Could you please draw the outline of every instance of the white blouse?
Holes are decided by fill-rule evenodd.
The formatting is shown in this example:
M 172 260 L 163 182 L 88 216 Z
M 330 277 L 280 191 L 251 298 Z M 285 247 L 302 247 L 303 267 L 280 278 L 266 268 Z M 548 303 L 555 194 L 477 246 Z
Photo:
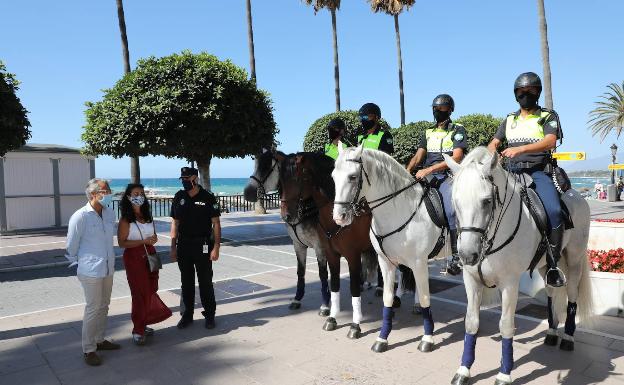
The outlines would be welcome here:
M 155 231 L 153 222 L 149 223 L 141 223 L 137 221 L 130 224 L 129 234 L 127 240 L 141 240 L 149 237 L 153 235 Z M 140 234 L 138 228 L 140 228 L 141 233 Z M 142 232 L 142 237 L 140 236 Z

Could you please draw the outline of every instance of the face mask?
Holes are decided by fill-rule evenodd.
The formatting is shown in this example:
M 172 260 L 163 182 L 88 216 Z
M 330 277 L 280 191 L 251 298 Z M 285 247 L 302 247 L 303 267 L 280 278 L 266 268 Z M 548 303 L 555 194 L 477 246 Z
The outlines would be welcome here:
M 102 195 L 100 199 L 99 198 L 99 203 L 104 207 L 109 207 L 112 201 L 112 194 L 108 194 L 106 195 Z
M 539 96 L 529 92 L 525 92 L 521 94 L 516 96 L 517 101 L 523 109 L 529 109 L 537 106 L 537 103 L 539 99 Z
M 441 123 L 449 119 L 450 117 L 450 112 L 448 111 L 433 110 L 433 114 L 434 118 L 437 123 Z
M 193 181 L 187 180 L 182 180 L 182 185 L 184 189 L 184 190 L 188 191 L 193 189 L 194 185 Z
M 144 196 L 140 195 L 138 196 L 133 196 L 129 198 L 130 201 L 133 205 L 138 206 L 142 206 L 145 201 L 145 200 Z
M 375 124 L 375 121 L 371 120 L 367 118 L 368 119 L 361 119 L 361 123 L 363 127 L 366 131 L 368 131 L 374 128 Z

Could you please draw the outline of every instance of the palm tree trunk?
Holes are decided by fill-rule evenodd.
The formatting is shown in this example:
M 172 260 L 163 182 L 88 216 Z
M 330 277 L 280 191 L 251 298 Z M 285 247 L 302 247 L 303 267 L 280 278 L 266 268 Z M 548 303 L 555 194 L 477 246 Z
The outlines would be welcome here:
M 124 65 L 124 74 L 131 72 L 130 63 L 128 43 L 126 28 L 125 18 L 122 0 L 116 0 L 118 17 L 119 27 L 121 36 L 122 46 L 122 50 Z M 139 157 L 131 157 L 131 183 L 140 183 L 140 166 Z
M 207 190 L 211 190 L 210 173 L 210 169 L 211 157 L 209 154 L 205 159 L 197 160 L 197 168 L 199 172 L 199 182 L 202 187 Z
M 400 99 L 400 109 L 401 125 L 405 125 L 405 114 L 404 99 L 403 78 L 402 57 L 400 35 L 398 14 L 394 14 L 394 20 L 396 36 L 398 57 L 398 71 L 399 77 Z
M 540 35 L 541 39 L 541 47 L 543 70 L 545 107 L 549 109 L 553 109 L 553 106 L 551 76 L 551 72 L 549 56 L 549 48 L 547 30 L 547 24 L 545 12 L 544 0 L 537 0 Z
M 334 62 L 334 69 L 335 87 L 336 107 L 336 111 L 340 111 L 340 96 L 339 73 L 338 45 L 337 35 L 336 10 L 332 8 L 331 11 L 332 22 L 333 40 Z
M 248 37 L 250 60 L 250 66 L 251 78 L 255 84 L 256 80 L 256 76 L 255 57 L 254 47 L 253 26 L 252 19 L 251 0 L 246 0 L 247 8 L 247 15 L 248 33 Z

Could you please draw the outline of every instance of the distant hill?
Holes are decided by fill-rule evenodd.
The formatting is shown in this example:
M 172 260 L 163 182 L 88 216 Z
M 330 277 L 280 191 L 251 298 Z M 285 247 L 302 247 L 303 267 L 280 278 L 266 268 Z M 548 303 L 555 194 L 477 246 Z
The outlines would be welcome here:
M 588 159 L 584 161 L 563 161 L 559 163 L 565 170 L 569 172 L 580 171 L 605 171 L 608 175 L 608 167 L 611 163 L 611 155 L 605 155 L 594 158 Z M 617 155 L 617 163 L 624 163 L 624 153 L 620 152 Z

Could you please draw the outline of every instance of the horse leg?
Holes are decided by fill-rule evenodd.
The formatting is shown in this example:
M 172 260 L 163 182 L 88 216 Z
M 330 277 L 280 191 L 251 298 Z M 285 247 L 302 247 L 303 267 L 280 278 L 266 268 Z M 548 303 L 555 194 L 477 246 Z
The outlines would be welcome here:
M 321 288 L 322 302 L 321 306 L 319 310 L 319 316 L 325 317 L 329 315 L 330 311 L 330 306 L 329 308 L 330 300 L 330 293 L 328 279 L 328 265 L 327 261 L 324 257 L 323 259 L 317 259 L 317 261 L 319 272 L 319 276 L 321 284 Z
M 413 307 L 412 314 L 417 315 L 423 314 L 422 313 L 422 308 L 420 304 L 419 296 L 419 292 L 417 287 L 415 285 L 414 292 L 414 303 Z
M 329 331 L 334 331 L 337 327 L 337 323 L 336 319 L 337 315 L 340 311 L 340 256 L 332 250 L 328 252 L 328 256 L 327 260 L 330 272 L 330 287 L 331 293 L 330 304 L 331 302 L 329 316 L 326 320 L 322 330 Z
M 430 306 L 429 278 L 428 271 L 428 265 L 426 260 L 416 260 L 411 266 L 414 276 L 419 297 L 419 302 L 421 305 L 423 320 L 424 334 L 419 344 L 418 349 L 422 352 L 429 352 L 433 350 L 434 342 L 433 338 L 434 324 Z
M 519 282 L 512 282 L 502 287 L 502 309 L 501 318 L 499 323 L 499 327 L 502 338 L 502 354 L 500 371 L 496 378 L 495 385 L 504 385 L 511 384 L 512 380 L 510 375 L 514 365 L 513 354 L 513 337 L 515 328 L 514 319 L 518 296 L 518 290 Z
M 307 257 L 307 247 L 304 245 L 294 241 L 294 246 L 295 252 L 297 259 L 297 284 L 295 297 L 291 301 L 289 308 L 291 310 L 298 310 L 301 306 L 301 300 L 303 299 L 305 292 L 305 277 Z
M 350 278 L 350 288 L 352 299 L 352 309 L 353 313 L 352 318 L 352 322 L 348 334 L 348 338 L 353 339 L 358 339 L 361 335 L 361 330 L 359 325 L 362 319 L 361 302 L 361 274 L 362 266 L 360 256 L 358 253 L 346 256 L 349 268 Z
M 483 290 L 483 286 L 468 274 L 464 273 L 465 288 L 467 295 L 467 307 L 465 321 L 465 326 L 464 347 L 460 367 L 457 371 L 451 382 L 452 385 L 463 385 L 467 384 L 470 378 L 470 369 L 475 360 L 475 353 L 477 333 L 479 328 L 479 312 Z
M 567 295 L 568 299 L 566 313 L 566 318 L 564 326 L 564 332 L 560 345 L 560 349 L 566 351 L 574 351 L 574 335 L 576 328 L 577 301 L 579 297 L 579 290 L 581 278 L 583 273 L 582 270 L 583 266 L 580 263 L 587 263 L 583 260 L 582 262 L 571 265 L 568 268 L 568 275 L 567 279 L 568 283 L 566 287 Z M 562 290 L 558 290 L 556 295 L 564 295 Z M 567 257 L 567 251 L 564 251 L 565 260 L 570 260 Z
M 385 352 L 388 348 L 388 338 L 392 328 L 392 321 L 394 314 L 393 308 L 394 296 L 394 284 L 396 267 L 387 260 L 385 256 L 379 256 L 378 259 L 384 281 L 383 296 L 383 300 L 382 325 L 380 333 L 371 349 L 377 353 Z
M 558 314 L 554 307 L 553 296 L 554 288 L 546 284 L 547 301 L 548 319 L 548 329 L 544 340 L 544 344 L 550 346 L 556 346 L 558 342 L 558 331 L 557 331 L 559 323 Z M 546 265 L 539 269 L 539 273 L 543 278 L 545 276 L 547 269 Z

